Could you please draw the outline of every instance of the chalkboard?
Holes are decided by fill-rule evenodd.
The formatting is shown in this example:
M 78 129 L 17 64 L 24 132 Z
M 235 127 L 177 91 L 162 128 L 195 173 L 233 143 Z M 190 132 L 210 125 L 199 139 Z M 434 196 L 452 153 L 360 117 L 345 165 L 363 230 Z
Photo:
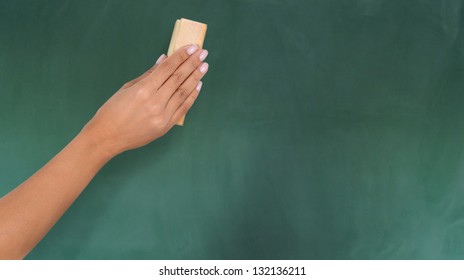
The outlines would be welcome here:
M 175 20 L 182 17 L 208 23 L 208 30 L 204 47 L 209 50 L 210 69 L 198 101 L 187 116 L 184 127 L 176 127 L 165 137 L 143 148 L 122 154 L 105 166 L 64 216 L 28 257 L 32 259 L 463 259 L 464 255 L 464 32 L 463 1 L 443 0 L 336 0 L 272 0 L 74 1 L 64 0 L 34 1 L 0 1 L 0 196 L 5 194 L 26 179 L 69 142 L 96 111 L 122 84 L 144 72 L 167 49 Z

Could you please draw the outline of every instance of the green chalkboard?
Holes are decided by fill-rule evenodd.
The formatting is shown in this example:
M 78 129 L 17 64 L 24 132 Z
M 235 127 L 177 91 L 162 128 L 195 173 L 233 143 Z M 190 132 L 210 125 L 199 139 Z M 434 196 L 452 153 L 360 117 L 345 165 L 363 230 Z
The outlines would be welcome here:
M 33 259 L 463 259 L 464 253 L 464 2 L 451 0 L 312 0 L 270 0 L 74 1 L 64 0 L 34 1 L 0 1 L 0 195 L 6 194 L 44 164 L 73 138 L 96 111 L 121 85 L 149 68 L 161 53 L 166 52 L 175 20 L 182 17 L 208 23 L 208 30 L 204 47 L 210 51 L 210 70 L 198 101 L 187 117 L 185 126 L 175 128 L 163 138 L 143 148 L 122 154 L 105 166 L 75 203 L 28 258 Z

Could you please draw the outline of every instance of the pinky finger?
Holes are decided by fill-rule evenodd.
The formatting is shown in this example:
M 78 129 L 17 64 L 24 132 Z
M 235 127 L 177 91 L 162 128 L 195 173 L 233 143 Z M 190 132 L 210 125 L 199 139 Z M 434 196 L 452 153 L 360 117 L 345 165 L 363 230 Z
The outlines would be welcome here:
M 198 85 L 196 87 L 182 104 L 180 105 L 172 116 L 170 120 L 170 125 L 172 126 L 178 122 L 183 116 L 185 116 L 190 109 L 194 103 L 198 96 L 202 86 L 202 82 L 200 81 Z

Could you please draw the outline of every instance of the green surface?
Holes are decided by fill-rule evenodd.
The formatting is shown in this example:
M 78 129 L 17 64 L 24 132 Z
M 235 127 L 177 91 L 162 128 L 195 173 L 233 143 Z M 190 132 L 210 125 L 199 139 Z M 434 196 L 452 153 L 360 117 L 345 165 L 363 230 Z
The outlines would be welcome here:
M 187 117 L 185 128 L 176 128 L 163 138 L 141 149 L 123 154 L 109 163 L 97 176 L 76 202 L 28 258 L 35 259 L 393 259 L 464 259 L 464 33 L 463 1 L 381 1 L 377 0 L 337 1 L 246 0 L 238 1 L 0 1 L 0 196 L 23 181 L 61 149 L 123 83 L 143 72 L 167 49 L 175 20 L 183 16 L 209 24 L 205 45 L 209 52 L 210 72 L 204 80 L 202 95 Z

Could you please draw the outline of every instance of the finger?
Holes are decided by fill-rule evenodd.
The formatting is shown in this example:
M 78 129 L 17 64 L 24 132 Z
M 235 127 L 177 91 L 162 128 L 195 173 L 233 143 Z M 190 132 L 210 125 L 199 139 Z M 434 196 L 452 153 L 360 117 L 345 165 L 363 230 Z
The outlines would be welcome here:
M 175 92 L 180 93 L 181 97 L 187 97 L 184 95 L 189 94 L 198 81 L 193 84 L 190 88 L 178 90 L 178 89 L 200 65 L 205 58 L 208 54 L 208 50 L 199 50 L 183 63 L 172 75 L 158 90 L 158 98 L 162 104 L 166 105 L 171 97 Z
M 205 62 L 201 64 L 201 66 L 196 69 L 174 93 L 169 100 L 166 106 L 166 110 L 168 114 L 173 114 L 178 108 L 187 98 L 194 88 L 199 84 L 201 80 L 208 70 L 209 64 Z
M 181 48 L 171 55 L 165 60 L 149 75 L 142 81 L 143 85 L 156 90 L 176 71 L 179 66 L 183 63 L 194 53 L 198 50 L 198 45 L 188 45 Z
M 180 105 L 172 116 L 169 123 L 170 127 L 171 127 L 177 123 L 183 116 L 185 116 L 190 109 L 194 103 L 198 96 L 202 86 L 202 82 L 200 81 L 197 86 L 191 93 L 183 103 Z
M 132 86 L 141 80 L 145 78 L 155 70 L 159 64 L 160 64 L 168 57 L 164 54 L 162 54 L 157 60 L 155 64 L 153 66 L 140 76 L 124 84 L 122 88 L 124 89 L 128 88 Z

